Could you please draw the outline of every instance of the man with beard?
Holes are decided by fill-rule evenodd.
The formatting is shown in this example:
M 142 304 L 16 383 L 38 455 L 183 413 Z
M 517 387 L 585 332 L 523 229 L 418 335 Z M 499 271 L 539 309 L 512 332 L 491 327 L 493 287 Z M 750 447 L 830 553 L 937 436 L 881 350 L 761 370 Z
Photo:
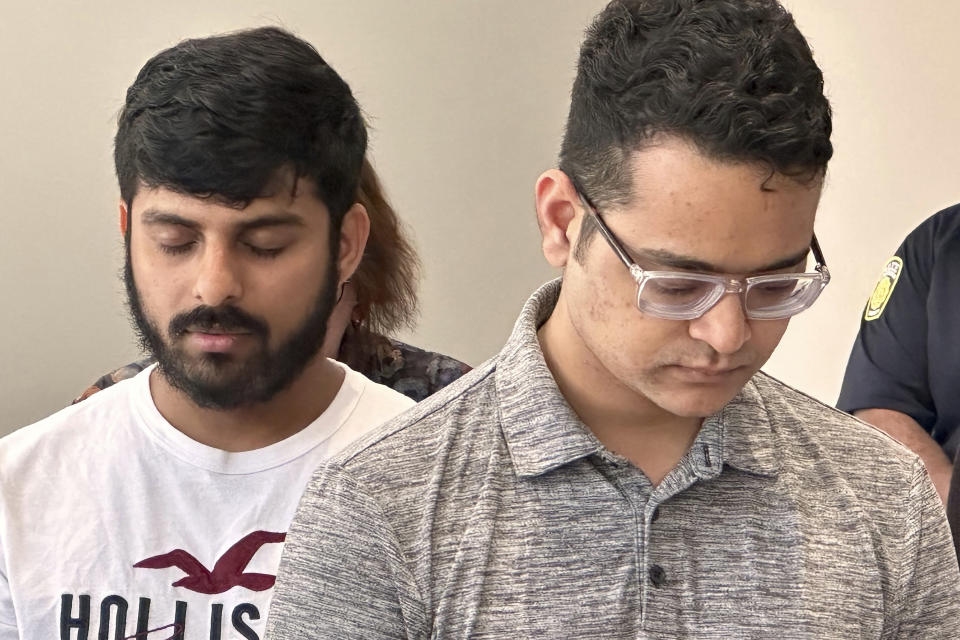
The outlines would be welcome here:
M 794 316 L 813 305 L 830 279 L 815 233 L 814 222 L 831 148 L 831 114 L 820 70 L 791 16 L 776 0 L 614 0 L 597 17 L 583 42 L 558 166 L 541 174 L 534 193 L 544 256 L 563 276 L 532 294 L 501 354 L 324 463 L 311 480 L 290 530 L 266 634 L 273 639 L 551 638 L 830 639 L 960 638 L 960 580 L 943 508 L 920 459 L 886 435 L 759 372 Z
M 115 142 L 115 160 L 121 195 L 120 214 L 126 249 L 124 276 L 132 319 L 142 343 L 159 364 L 0 441 L 0 638 L 261 638 L 285 534 L 303 487 L 318 462 L 412 404 L 409 399 L 319 354 L 330 312 L 363 255 L 369 224 L 367 213 L 354 199 L 366 147 L 366 129 L 350 89 L 310 45 L 279 29 L 265 28 L 180 43 L 150 59 L 128 91 Z
M 341 290 L 340 297 L 327 323 L 322 353 L 341 362 L 374 381 L 388 386 L 418 402 L 471 370 L 469 366 L 451 357 L 419 348 L 390 337 L 403 327 L 412 327 L 417 314 L 417 285 L 420 269 L 418 256 L 397 213 L 387 199 L 368 156 L 362 166 L 357 199 L 364 207 L 370 220 L 370 231 L 363 258 L 350 280 Z M 114 370 L 100 377 L 73 402 L 79 402 L 123 379 L 132 377 L 155 362 L 152 357 L 146 357 Z

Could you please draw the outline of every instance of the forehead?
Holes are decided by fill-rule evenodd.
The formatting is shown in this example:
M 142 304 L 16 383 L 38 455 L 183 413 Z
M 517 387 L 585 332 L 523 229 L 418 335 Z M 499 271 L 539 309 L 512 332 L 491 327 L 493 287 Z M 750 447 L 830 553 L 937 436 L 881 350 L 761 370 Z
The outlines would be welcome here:
M 317 197 L 310 181 L 306 179 L 298 179 L 295 190 L 292 184 L 273 190 L 271 194 L 254 199 L 243 207 L 233 206 L 215 198 L 207 198 L 181 193 L 166 187 L 149 187 L 141 184 L 131 204 L 131 214 L 134 220 L 150 222 L 156 220 L 165 221 L 172 217 L 179 218 L 201 228 L 225 228 L 243 226 L 266 218 L 285 219 L 303 226 L 325 226 L 328 220 L 328 212 L 322 201 Z
M 626 244 L 635 249 L 661 251 L 698 258 L 732 272 L 748 272 L 760 265 L 772 264 L 785 257 L 801 253 L 810 243 L 822 184 L 820 178 L 806 183 L 771 171 L 762 165 L 723 161 L 707 157 L 687 142 L 676 138 L 666 138 L 633 154 L 630 161 L 633 181 L 633 198 L 631 204 L 621 208 L 623 214 L 608 220 L 617 226 Z

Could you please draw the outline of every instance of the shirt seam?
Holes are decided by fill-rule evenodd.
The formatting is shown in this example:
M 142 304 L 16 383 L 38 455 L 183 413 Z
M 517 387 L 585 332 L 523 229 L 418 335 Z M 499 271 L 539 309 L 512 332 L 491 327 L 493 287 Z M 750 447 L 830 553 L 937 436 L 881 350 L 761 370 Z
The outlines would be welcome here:
M 801 390 L 797 389 L 762 371 L 758 371 L 758 374 L 769 380 L 777 383 L 808 400 L 814 402 L 820 407 L 834 414 L 838 414 L 846 418 L 851 418 L 870 428 L 871 430 L 880 435 L 887 440 L 897 445 L 897 447 L 909 452 L 915 456 L 912 452 L 901 443 L 890 435 L 877 427 L 858 418 L 850 413 L 826 404 L 822 401 L 809 395 Z M 762 401 L 764 393 L 759 394 Z M 766 410 L 766 405 L 764 404 L 764 410 Z

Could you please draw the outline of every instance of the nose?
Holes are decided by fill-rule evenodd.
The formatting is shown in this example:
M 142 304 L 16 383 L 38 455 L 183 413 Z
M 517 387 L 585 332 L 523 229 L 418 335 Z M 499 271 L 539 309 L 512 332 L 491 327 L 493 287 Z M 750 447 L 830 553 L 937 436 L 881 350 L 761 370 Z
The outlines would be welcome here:
M 207 245 L 199 258 L 194 289 L 194 295 L 197 300 L 204 304 L 215 307 L 240 298 L 243 292 L 239 266 L 228 248 Z
M 751 337 L 750 323 L 746 316 L 743 307 L 742 298 L 739 293 L 727 293 L 710 309 L 700 317 L 689 321 L 689 332 L 692 337 L 708 344 L 719 354 L 728 355 L 736 353 Z

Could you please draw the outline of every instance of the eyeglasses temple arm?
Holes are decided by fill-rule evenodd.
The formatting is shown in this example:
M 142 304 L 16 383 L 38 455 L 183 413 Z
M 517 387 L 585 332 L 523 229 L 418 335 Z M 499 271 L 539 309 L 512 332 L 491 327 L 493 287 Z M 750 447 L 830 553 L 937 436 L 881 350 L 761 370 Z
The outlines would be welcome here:
M 827 267 L 826 262 L 824 257 L 819 243 L 815 234 L 813 234 L 811 242 L 811 248 L 813 252 L 814 257 L 818 264 Z
M 579 193 L 580 200 L 586 209 L 592 216 L 597 225 L 598 229 L 626 267 L 632 271 L 636 265 L 623 248 L 600 216 L 593 205 L 586 198 L 582 193 Z

